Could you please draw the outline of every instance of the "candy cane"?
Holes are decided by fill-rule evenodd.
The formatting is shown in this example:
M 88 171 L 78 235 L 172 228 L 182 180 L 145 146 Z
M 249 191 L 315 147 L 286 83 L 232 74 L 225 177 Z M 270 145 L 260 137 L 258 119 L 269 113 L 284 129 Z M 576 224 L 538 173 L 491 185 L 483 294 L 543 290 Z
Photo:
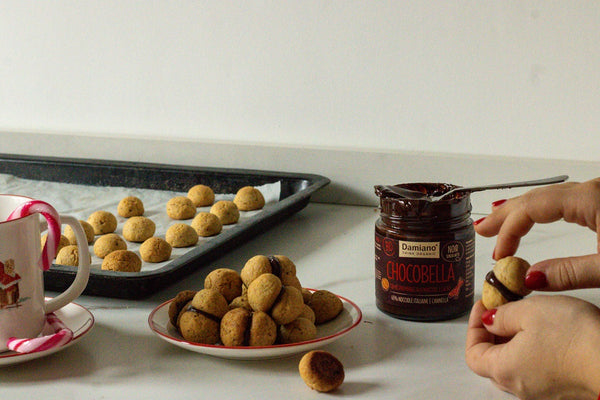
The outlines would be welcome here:
M 62 346 L 71 341 L 73 337 L 73 332 L 53 313 L 51 313 L 46 316 L 48 324 L 53 328 L 55 333 L 41 337 L 28 339 L 20 339 L 12 337 L 7 340 L 7 347 L 11 350 L 21 353 L 30 353 L 48 350 L 53 348 Z
M 22 204 L 18 207 L 9 215 L 8 220 L 22 218 L 35 213 L 40 213 L 45 217 L 48 223 L 48 232 L 47 239 L 40 258 L 40 267 L 45 271 L 49 269 L 56 254 L 58 248 L 61 231 L 61 226 L 59 214 L 57 212 L 52 206 L 45 202 L 38 200 L 32 200 Z

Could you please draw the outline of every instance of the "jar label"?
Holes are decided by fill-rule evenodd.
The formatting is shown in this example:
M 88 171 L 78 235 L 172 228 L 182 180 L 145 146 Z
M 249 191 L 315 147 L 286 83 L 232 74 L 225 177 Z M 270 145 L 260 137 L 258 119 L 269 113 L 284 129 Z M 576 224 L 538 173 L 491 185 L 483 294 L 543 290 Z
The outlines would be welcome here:
M 468 238 L 463 240 L 435 241 L 405 241 L 384 236 L 375 232 L 375 259 L 376 293 L 378 300 L 393 306 L 411 305 L 427 307 L 431 305 L 442 306 L 451 303 L 465 303 L 465 299 L 473 295 L 475 238 Z M 420 312 L 427 312 L 424 307 Z M 406 309 L 414 310 L 415 306 Z

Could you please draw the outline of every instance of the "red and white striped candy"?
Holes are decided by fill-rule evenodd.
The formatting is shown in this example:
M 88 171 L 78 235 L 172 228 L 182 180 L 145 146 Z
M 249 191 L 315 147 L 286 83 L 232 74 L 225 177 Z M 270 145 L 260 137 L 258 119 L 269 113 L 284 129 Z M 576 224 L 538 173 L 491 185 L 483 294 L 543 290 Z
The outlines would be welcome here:
M 32 214 L 39 213 L 43 215 L 47 221 L 48 225 L 48 232 L 47 239 L 42 252 L 39 264 L 41 268 L 45 271 L 49 269 L 56 254 L 58 248 L 61 232 L 61 224 L 58 212 L 48 203 L 38 200 L 32 200 L 22 204 L 18 207 L 9 215 L 8 220 L 22 218 Z
M 48 324 L 53 328 L 55 333 L 41 337 L 28 339 L 10 337 L 7 342 L 7 347 L 11 350 L 21 353 L 31 353 L 48 350 L 53 348 L 62 346 L 71 341 L 73 337 L 73 333 L 54 313 L 46 314 Z

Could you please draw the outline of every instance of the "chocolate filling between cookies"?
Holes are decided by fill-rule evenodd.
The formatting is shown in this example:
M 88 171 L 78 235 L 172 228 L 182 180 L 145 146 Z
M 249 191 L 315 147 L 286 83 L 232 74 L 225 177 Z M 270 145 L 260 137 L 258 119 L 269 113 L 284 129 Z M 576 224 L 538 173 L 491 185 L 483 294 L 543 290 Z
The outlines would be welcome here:
M 250 344 L 251 330 L 254 312 L 250 312 L 247 320 L 247 324 L 244 333 L 243 345 L 245 346 L 249 346 Z
M 277 257 L 272 255 L 267 257 L 269 261 L 271 268 L 271 273 L 281 279 L 281 274 L 282 267 L 281 269 L 281 264 Z
M 201 314 L 206 317 L 218 323 L 220 323 L 220 319 L 215 316 L 208 313 L 204 311 L 200 310 L 196 308 L 191 305 L 189 305 L 186 309 L 186 311 L 195 312 L 193 313 Z
M 509 301 L 517 301 L 523 299 L 523 296 L 515 293 L 508 289 L 496 276 L 492 270 L 486 274 L 485 280 L 491 285 L 496 288 L 505 299 Z

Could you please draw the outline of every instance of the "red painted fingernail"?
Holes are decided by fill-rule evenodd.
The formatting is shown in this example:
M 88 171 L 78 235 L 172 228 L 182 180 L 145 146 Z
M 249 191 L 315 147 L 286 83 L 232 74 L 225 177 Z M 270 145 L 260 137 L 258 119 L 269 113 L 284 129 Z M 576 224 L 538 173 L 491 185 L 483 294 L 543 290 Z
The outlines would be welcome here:
M 482 222 L 486 217 L 483 217 L 473 222 L 473 226 L 474 224 L 475 226 Z
M 481 321 L 486 325 L 492 325 L 494 321 L 495 315 L 497 311 L 497 309 L 491 309 L 484 312 L 481 317 Z
M 526 275 L 525 280 L 525 286 L 530 289 L 533 290 L 541 289 L 547 287 L 548 284 L 546 275 L 541 271 L 532 271 Z
M 506 199 L 503 199 L 495 201 L 492 203 L 492 207 L 497 207 L 501 205 L 507 201 Z

